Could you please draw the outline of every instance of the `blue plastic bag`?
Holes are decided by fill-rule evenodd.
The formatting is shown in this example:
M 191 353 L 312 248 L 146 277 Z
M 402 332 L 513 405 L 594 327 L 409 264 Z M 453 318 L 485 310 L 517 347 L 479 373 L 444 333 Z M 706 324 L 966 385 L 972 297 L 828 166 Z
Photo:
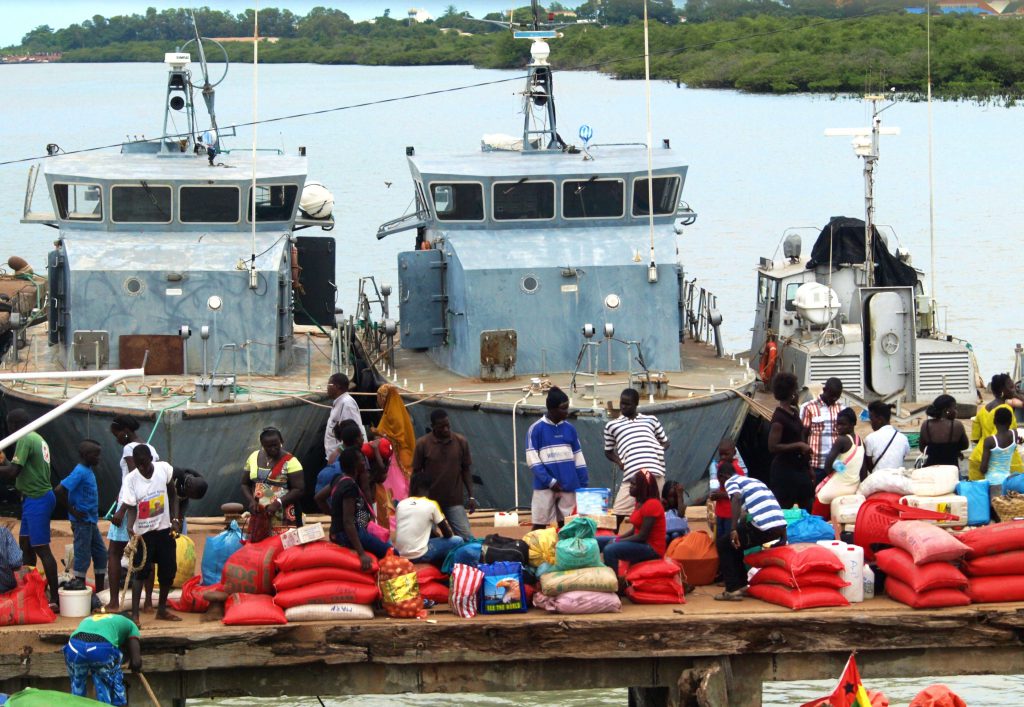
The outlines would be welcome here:
M 517 562 L 497 562 L 489 564 L 482 564 L 478 566 L 484 575 L 480 590 L 479 613 L 484 614 L 525 613 L 528 609 L 523 582 L 522 564 Z
M 1004 495 L 1011 491 L 1013 491 L 1024 494 L 1024 473 L 1012 473 L 1002 482 L 1002 492 Z
M 814 543 L 820 540 L 835 540 L 835 533 L 832 525 L 819 516 L 811 515 L 801 508 L 799 517 L 788 524 L 787 533 L 787 542 L 792 543 Z
M 991 521 L 990 506 L 990 485 L 987 479 L 973 481 L 960 481 L 955 488 L 955 493 L 967 499 L 967 525 L 987 525 Z M 1004 493 L 1006 488 L 1004 483 Z
M 221 581 L 223 567 L 232 554 L 242 547 L 242 533 L 236 521 L 232 521 L 227 529 L 206 541 L 201 563 L 202 585 L 207 586 L 216 584 Z

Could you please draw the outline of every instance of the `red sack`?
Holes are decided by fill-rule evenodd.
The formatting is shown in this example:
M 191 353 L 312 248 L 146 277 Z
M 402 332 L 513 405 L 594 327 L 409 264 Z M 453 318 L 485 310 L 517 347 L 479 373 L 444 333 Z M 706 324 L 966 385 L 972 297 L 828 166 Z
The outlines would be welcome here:
M 274 591 L 272 583 L 276 572 L 274 560 L 282 550 L 281 538 L 275 535 L 258 543 L 246 544 L 229 557 L 224 566 L 222 576 L 223 590 L 229 594 L 270 594 Z
M 414 564 L 415 571 L 417 575 L 417 580 L 421 585 L 432 581 L 447 581 L 448 576 L 443 573 L 435 566 L 431 564 Z
M 449 587 L 434 581 L 419 584 L 420 593 L 421 597 L 428 599 L 438 604 L 447 604 L 449 600 Z
M 671 560 L 662 559 L 643 562 L 631 565 L 625 575 L 625 579 L 630 583 L 636 583 L 648 579 L 675 579 L 680 582 L 681 570 L 680 564 Z
M 951 690 L 948 686 L 941 684 L 936 684 L 928 687 L 916 695 L 910 703 L 908 707 L 967 707 L 966 702 Z
M 968 560 L 964 565 L 964 573 L 969 576 L 1018 575 L 1024 573 L 1024 551 L 1012 551 L 978 557 Z
M 320 582 L 333 581 L 359 584 L 376 585 L 376 580 L 372 575 L 352 570 L 335 567 L 321 567 L 310 569 L 282 572 L 275 577 L 273 585 L 276 592 L 287 591 Z
M 212 590 L 223 591 L 223 585 L 220 583 L 208 586 L 201 586 L 202 575 L 195 575 L 182 586 L 180 598 L 176 600 L 169 600 L 168 604 L 173 610 L 192 613 L 205 613 L 209 608 L 210 602 L 205 599 L 204 592 Z
M 839 589 L 849 586 L 848 582 L 844 581 L 841 576 L 833 572 L 823 571 L 813 571 L 802 574 L 799 578 L 792 575 L 784 568 L 773 566 L 769 566 L 758 570 L 750 580 L 750 586 L 755 586 L 761 584 L 775 584 L 797 589 L 820 587 Z
M 683 589 L 682 584 L 676 579 L 659 578 L 643 580 L 630 584 L 634 589 L 640 592 L 650 593 L 683 594 Z
M 362 604 L 371 604 L 379 598 L 379 589 L 374 585 L 336 581 L 323 581 L 297 588 L 278 592 L 274 598 L 274 602 L 280 607 L 285 609 L 306 604 L 334 604 L 339 603 Z
M 876 553 L 877 566 L 889 577 L 894 578 L 919 593 L 936 589 L 947 588 L 962 590 L 968 585 L 968 578 L 952 564 L 947 562 L 934 562 L 916 566 L 910 554 L 899 548 L 890 548 Z
M 284 612 L 273 600 L 270 596 L 261 594 L 254 594 L 234 593 L 229 596 L 225 604 L 225 614 L 222 622 L 226 625 L 265 625 L 286 624 L 287 622 Z
M 1018 520 L 992 524 L 967 531 L 959 535 L 959 540 L 970 548 L 969 558 L 973 558 L 1007 552 L 1024 550 L 1024 520 Z
M 907 551 L 912 556 L 914 564 L 921 565 L 934 562 L 951 561 L 961 559 L 970 549 L 947 531 L 931 523 L 921 520 L 907 520 L 894 523 L 889 529 L 889 542 L 894 545 Z
M 1020 601 L 1024 601 L 1024 574 L 1019 574 L 1014 576 L 998 576 L 976 577 L 970 578 L 966 592 L 972 601 L 976 603 L 990 603 Z M 1024 573 L 1024 569 L 1019 570 Z
M 916 609 L 929 608 L 938 608 L 969 605 L 971 601 L 970 597 L 961 590 L 949 588 L 934 589 L 922 593 L 918 593 L 908 585 L 892 577 L 887 577 L 885 584 L 885 590 L 887 595 L 894 600 Z
M 808 572 L 819 571 L 839 572 L 845 568 L 842 561 L 834 554 L 825 548 L 812 543 L 799 543 L 791 545 L 779 546 L 745 556 L 745 562 L 752 567 L 762 568 L 775 566 L 785 569 L 796 577 Z
M 644 591 L 639 589 L 635 586 L 629 586 L 626 590 L 626 595 L 634 604 L 684 604 L 685 600 L 683 596 L 682 587 L 678 587 L 678 591 Z
M 311 543 L 294 546 L 283 551 L 276 557 L 275 564 L 277 570 L 282 572 L 309 569 L 319 567 L 335 567 L 361 572 L 361 564 L 358 555 L 352 550 L 327 541 L 318 541 Z M 376 573 L 378 568 L 377 560 L 373 556 L 370 573 Z
M 814 587 L 803 589 L 791 589 L 775 584 L 761 584 L 749 586 L 748 591 L 749 596 L 771 603 L 779 605 L 795 610 L 823 607 L 847 606 L 849 602 L 838 590 L 825 587 Z
M 32 570 L 15 575 L 18 585 L 15 589 L 0 595 L 0 626 L 22 625 L 52 623 L 56 620 L 56 616 L 50 608 L 46 595 L 46 582 L 37 571 Z

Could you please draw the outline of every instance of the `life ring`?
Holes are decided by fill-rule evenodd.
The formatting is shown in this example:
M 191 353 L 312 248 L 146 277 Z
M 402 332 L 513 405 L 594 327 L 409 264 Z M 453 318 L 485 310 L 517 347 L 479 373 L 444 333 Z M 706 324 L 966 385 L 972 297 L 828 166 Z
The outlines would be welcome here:
M 777 345 L 773 340 L 766 343 L 764 352 L 762 356 L 759 368 L 759 377 L 765 385 L 769 384 L 773 375 L 777 359 Z

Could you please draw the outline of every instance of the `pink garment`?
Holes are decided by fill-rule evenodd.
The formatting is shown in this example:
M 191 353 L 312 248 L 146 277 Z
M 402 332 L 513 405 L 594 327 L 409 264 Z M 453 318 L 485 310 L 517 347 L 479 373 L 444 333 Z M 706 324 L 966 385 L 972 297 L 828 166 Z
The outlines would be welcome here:
M 403 500 L 409 496 L 409 482 L 401 468 L 397 459 L 398 455 L 396 454 L 391 457 L 388 469 L 387 477 L 383 484 L 384 488 L 391 491 L 393 502 L 397 504 L 399 501 Z

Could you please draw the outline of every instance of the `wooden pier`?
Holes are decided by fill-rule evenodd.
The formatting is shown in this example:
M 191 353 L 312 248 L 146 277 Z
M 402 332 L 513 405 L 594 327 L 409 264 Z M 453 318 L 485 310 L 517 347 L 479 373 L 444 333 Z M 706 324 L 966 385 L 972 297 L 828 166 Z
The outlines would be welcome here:
M 535 609 L 524 615 L 458 619 L 441 606 L 425 621 L 377 618 L 372 621 L 292 624 L 278 627 L 228 627 L 187 614 L 180 624 L 165 624 L 143 615 L 143 670 L 164 705 L 184 705 L 188 699 L 223 696 L 323 696 L 443 692 L 450 693 L 631 687 L 631 704 L 759 705 L 764 682 L 837 678 L 851 650 L 855 650 L 865 684 L 891 677 L 1024 673 L 1024 604 L 995 604 L 917 612 L 882 597 L 847 608 L 794 612 L 751 599 L 725 604 L 710 599 L 715 587 L 700 587 L 680 606 L 635 606 L 624 600 L 623 613 L 588 616 L 550 615 Z M 61 648 L 78 620 L 61 618 L 53 625 L 0 628 L 0 690 L 11 693 L 26 686 L 68 690 Z M 133 705 L 146 703 L 137 680 L 128 676 Z

